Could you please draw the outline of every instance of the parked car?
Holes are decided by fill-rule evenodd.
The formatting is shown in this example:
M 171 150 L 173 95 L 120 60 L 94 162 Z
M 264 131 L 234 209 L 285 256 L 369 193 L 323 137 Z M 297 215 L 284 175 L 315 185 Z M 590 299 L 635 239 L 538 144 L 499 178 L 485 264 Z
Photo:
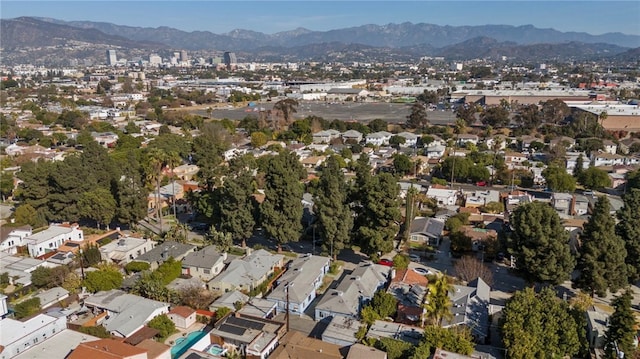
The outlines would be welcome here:
M 475 185 L 480 186 L 487 186 L 487 182 L 485 181 L 479 181 L 475 183 L 477 184 Z
M 421 257 L 419 255 L 415 254 L 410 254 L 409 256 L 410 260 L 415 262 L 419 262 L 421 261 Z
M 381 259 L 378 263 L 378 264 L 391 267 L 393 266 L 393 261 L 388 259 Z

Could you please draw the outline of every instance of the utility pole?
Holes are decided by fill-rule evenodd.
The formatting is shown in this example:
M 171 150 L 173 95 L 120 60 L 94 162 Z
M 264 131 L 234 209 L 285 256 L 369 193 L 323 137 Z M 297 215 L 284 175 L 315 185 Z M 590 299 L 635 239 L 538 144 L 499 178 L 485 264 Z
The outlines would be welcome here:
M 289 288 L 290 284 L 288 282 L 285 287 L 286 293 L 286 333 L 288 333 L 290 328 L 290 309 L 289 292 Z

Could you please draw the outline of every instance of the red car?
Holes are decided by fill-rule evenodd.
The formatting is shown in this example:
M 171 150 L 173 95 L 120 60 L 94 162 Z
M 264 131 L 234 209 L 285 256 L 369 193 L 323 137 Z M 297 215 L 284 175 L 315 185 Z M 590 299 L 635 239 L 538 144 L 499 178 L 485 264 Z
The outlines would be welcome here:
M 487 186 L 487 182 L 485 181 L 479 181 L 475 183 L 477 184 L 475 185 L 480 186 Z
M 393 266 L 393 261 L 388 259 L 381 259 L 378 263 L 378 264 L 391 267 Z

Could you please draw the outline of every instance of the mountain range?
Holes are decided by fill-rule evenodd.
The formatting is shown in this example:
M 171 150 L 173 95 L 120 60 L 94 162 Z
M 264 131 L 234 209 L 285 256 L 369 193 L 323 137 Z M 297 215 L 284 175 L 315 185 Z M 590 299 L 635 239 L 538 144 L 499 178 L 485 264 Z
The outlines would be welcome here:
M 5 53 L 11 58 L 17 50 L 26 48 L 53 47 L 75 42 L 114 47 L 124 50 L 130 49 L 155 51 L 184 49 L 191 51 L 234 51 L 245 61 L 274 60 L 278 61 L 311 60 L 335 60 L 339 58 L 352 61 L 393 59 L 398 61 L 429 56 L 443 56 L 449 59 L 492 58 L 503 56 L 518 59 L 590 59 L 612 57 L 626 52 L 631 48 L 640 47 L 640 36 L 615 33 L 597 35 L 575 32 L 562 32 L 551 29 L 542 29 L 529 25 L 520 26 L 500 25 L 468 26 L 444 26 L 420 23 L 416 24 L 410 23 L 379 25 L 367 25 L 327 31 L 313 31 L 303 28 L 271 34 L 239 29 L 223 34 L 216 34 L 206 31 L 188 32 L 168 27 L 153 28 L 116 25 L 111 23 L 83 21 L 65 21 L 47 18 L 22 17 L 0 20 L 0 43 Z

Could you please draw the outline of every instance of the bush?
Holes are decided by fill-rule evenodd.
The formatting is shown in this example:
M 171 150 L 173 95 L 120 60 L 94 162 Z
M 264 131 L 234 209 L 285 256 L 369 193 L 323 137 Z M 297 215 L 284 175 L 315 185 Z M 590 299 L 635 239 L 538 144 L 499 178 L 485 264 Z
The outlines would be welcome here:
M 14 306 L 15 314 L 16 318 L 19 319 L 25 318 L 35 314 L 39 312 L 40 308 L 40 299 L 36 297 L 29 299 L 24 301 Z
M 152 320 L 148 322 L 147 326 L 148 326 L 159 331 L 159 334 L 158 334 L 162 341 L 168 337 L 176 331 L 175 324 L 171 320 L 166 314 L 162 314 L 153 318 Z
M 88 291 L 94 293 L 100 291 L 105 291 L 118 288 L 122 285 L 123 278 L 121 273 L 112 269 L 106 269 L 94 271 L 87 273 L 84 283 Z
M 134 261 L 127 264 L 126 263 L 125 269 L 127 273 L 127 274 L 140 272 L 142 271 L 149 270 L 150 268 L 150 264 L 145 262 L 142 262 Z
M 403 254 L 396 254 L 393 258 L 393 266 L 398 269 L 407 269 L 410 261 L 408 256 Z
M 85 327 L 80 327 L 78 330 L 79 332 L 90 335 L 100 338 L 111 338 L 111 336 L 108 330 L 104 327 L 100 325 L 99 326 Z

